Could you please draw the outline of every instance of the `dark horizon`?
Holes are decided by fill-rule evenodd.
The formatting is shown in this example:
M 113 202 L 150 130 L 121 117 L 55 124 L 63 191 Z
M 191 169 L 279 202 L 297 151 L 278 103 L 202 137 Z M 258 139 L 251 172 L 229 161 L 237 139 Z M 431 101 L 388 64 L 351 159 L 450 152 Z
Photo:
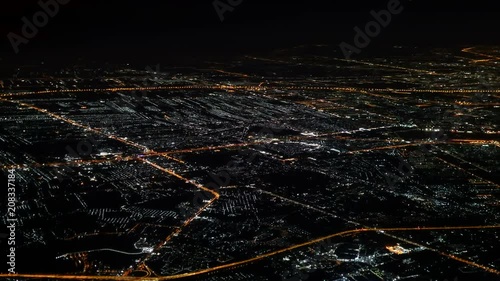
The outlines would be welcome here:
M 10 32 L 21 34 L 23 16 L 29 19 L 40 9 L 38 1 L 31 0 L 5 4 L 0 19 L 0 32 L 3 36 L 0 52 L 2 60 L 27 61 L 44 57 L 50 58 L 123 59 L 142 58 L 146 60 L 165 58 L 220 56 L 257 52 L 270 52 L 278 49 L 307 44 L 325 44 L 334 45 L 352 41 L 355 34 L 353 27 L 362 27 L 373 19 L 369 11 L 385 9 L 390 1 L 358 1 L 347 3 L 325 3 L 300 1 L 291 3 L 280 1 L 269 3 L 262 1 L 243 1 L 232 10 L 224 13 L 222 22 L 213 5 L 214 1 L 191 1 L 158 3 L 154 1 L 122 1 L 118 3 L 99 3 L 95 1 L 69 0 L 37 33 L 28 43 L 19 45 L 19 53 L 16 54 L 7 36 Z M 372 41 L 368 49 L 374 50 L 394 45 L 433 47 L 476 44 L 487 45 L 499 44 L 500 37 L 497 30 L 500 20 L 495 14 L 492 1 L 476 1 L 474 5 L 456 2 L 452 4 L 402 0 L 401 5 L 404 9 L 399 15 L 393 15 L 391 22 Z

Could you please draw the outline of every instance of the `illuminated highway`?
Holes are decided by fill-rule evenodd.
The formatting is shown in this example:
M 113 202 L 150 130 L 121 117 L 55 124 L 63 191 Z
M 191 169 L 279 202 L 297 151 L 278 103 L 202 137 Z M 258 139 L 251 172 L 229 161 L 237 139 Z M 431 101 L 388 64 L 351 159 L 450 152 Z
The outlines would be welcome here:
M 354 150 L 346 152 L 348 154 L 353 154 L 365 152 L 369 152 L 379 150 L 385 150 L 396 149 L 400 148 L 418 146 L 424 145 L 428 145 L 447 144 L 445 143 L 454 144 L 478 144 L 483 145 L 487 144 L 498 145 L 498 141 L 488 140 L 467 140 L 453 139 L 443 141 L 422 141 L 411 143 L 395 145 L 391 145 L 378 147 L 367 148 L 367 149 Z
M 483 178 L 463 168 L 449 162 L 439 157 L 434 157 L 437 159 L 447 164 L 448 165 L 457 169 L 473 176 L 479 179 L 484 182 L 492 185 L 496 187 L 496 188 L 500 188 L 500 185 L 496 183 L 489 180 Z
M 446 143 L 446 141 L 423 141 L 421 142 L 411 143 L 407 144 L 393 145 L 379 147 L 375 147 L 366 149 L 362 149 L 358 150 L 348 151 L 347 154 L 354 154 L 358 153 L 375 151 L 380 150 L 388 150 L 401 148 L 408 147 L 426 145 L 431 144 L 429 145 Z
M 500 57 L 489 54 L 487 54 L 475 51 L 473 50 L 477 48 L 475 47 L 470 47 L 460 50 L 463 52 L 473 54 L 479 56 L 489 58 L 487 59 L 472 60 L 472 62 L 476 63 L 477 62 L 488 62 L 494 60 L 500 60 Z
M 158 156 L 163 156 L 170 160 L 183 164 L 185 164 L 185 161 L 168 156 L 178 154 L 193 153 L 201 151 L 214 151 L 222 149 L 227 149 L 252 146 L 270 142 L 270 140 L 255 140 L 255 141 L 243 143 L 233 143 L 224 145 L 214 146 L 197 147 L 160 152 L 148 150 L 150 152 L 126 156 L 113 156 L 112 158 L 104 159 L 80 160 L 75 160 L 64 162 L 32 163 L 28 164 L 16 164 L 0 166 L 1 170 L 16 169 L 46 167 L 75 166 L 83 165 L 106 164 L 117 162 L 122 162 L 137 161 L 141 158 L 146 158 Z M 491 145 L 500 146 L 500 142 L 493 140 L 455 139 L 449 139 L 445 141 L 426 141 L 384 146 L 348 151 L 345 153 L 351 154 L 367 152 L 379 150 L 386 150 L 424 145 L 442 144 L 446 143 L 451 144 Z M 320 138 L 326 136 L 331 136 L 337 139 L 353 141 L 360 142 L 358 141 L 368 142 L 373 141 L 396 142 L 404 142 L 404 140 L 394 140 L 390 139 L 384 140 L 369 138 L 360 139 L 343 136 L 337 136 L 344 132 L 333 132 L 333 133 L 314 136 L 307 135 L 288 137 L 284 140 L 296 140 L 316 138 Z M 357 131 L 347 131 L 349 134 Z
M 422 73 L 430 75 L 445 75 L 443 74 L 439 74 L 434 71 L 422 70 L 420 69 L 408 68 L 394 65 L 386 64 L 375 63 L 362 61 L 350 59 L 329 58 L 329 59 L 347 62 L 350 63 L 354 63 L 367 65 L 377 67 L 381 67 L 385 68 L 394 69 L 412 72 Z
M 151 277 L 146 278 L 126 276 L 101 276 L 79 275 L 51 274 L 0 274 L 0 278 L 10 277 L 27 278 L 54 279 L 99 280 L 138 280 L 145 281 L 149 280 L 153 281 L 170 280 L 178 279 L 200 275 L 216 271 L 235 267 L 255 262 L 271 257 L 303 247 L 312 245 L 330 239 L 341 236 L 352 235 L 365 232 L 374 232 L 384 234 L 388 232 L 423 231 L 438 231 L 453 230 L 476 229 L 499 229 L 500 225 L 488 225 L 484 226 L 454 226 L 432 227 L 409 227 L 387 228 L 362 228 L 344 231 L 325 236 L 278 250 L 274 251 L 241 261 L 231 263 L 191 272 L 167 276 Z M 467 265 L 475 267 L 496 275 L 500 275 L 500 271 L 496 269 L 473 262 L 423 245 L 405 239 L 407 243 L 418 246 Z
M 183 177 L 173 171 L 160 166 L 148 160 L 140 158 L 140 162 L 141 161 L 157 169 L 175 177 L 187 183 L 189 183 L 204 191 L 211 193 L 214 197 L 210 200 L 204 205 L 192 216 L 184 221 L 184 223 L 179 227 L 178 227 L 161 242 L 157 244 L 153 251 L 139 262 L 144 264 L 151 257 L 153 253 L 157 252 L 168 242 L 174 237 L 176 236 L 197 217 L 216 200 L 220 197 L 220 194 L 204 186 L 193 181 Z M 127 271 L 122 275 L 127 276 L 133 271 L 132 269 Z
M 165 86 L 143 87 L 131 87 L 109 88 L 68 89 L 62 90 L 50 90 L 26 92 L 6 93 L 0 94 L 1 98 L 22 96 L 29 95 L 36 95 L 62 93 L 86 93 L 90 92 L 94 93 L 105 92 L 117 92 L 140 91 L 164 91 L 197 89 L 200 90 L 243 90 L 247 91 L 298 90 L 309 90 L 359 92 L 361 91 L 368 92 L 391 93 L 405 92 L 444 94 L 454 94 L 458 93 L 462 94 L 485 93 L 500 93 L 500 89 L 430 89 L 376 88 L 348 87 L 309 86 L 270 86 L 248 85 L 214 85 L 199 84 L 195 85 Z

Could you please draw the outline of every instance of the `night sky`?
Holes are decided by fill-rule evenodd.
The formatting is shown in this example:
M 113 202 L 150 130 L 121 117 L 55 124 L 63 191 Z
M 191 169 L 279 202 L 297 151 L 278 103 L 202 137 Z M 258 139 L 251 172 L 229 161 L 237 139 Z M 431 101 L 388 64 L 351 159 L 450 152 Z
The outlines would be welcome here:
M 22 16 L 32 19 L 34 13 L 41 10 L 38 1 L 20 1 L 3 2 L 0 14 L 0 32 L 2 36 L 0 55 L 3 59 L 20 59 L 35 56 L 76 56 L 101 58 L 120 57 L 141 57 L 195 55 L 219 55 L 266 51 L 298 45 L 319 43 L 336 44 L 353 41 L 355 25 L 362 27 L 372 19 L 369 11 L 385 9 L 389 0 L 355 1 L 320 1 L 244 0 L 231 11 L 224 14 L 225 20 L 221 22 L 213 5 L 213 0 L 112 1 L 82 0 L 67 0 L 68 4 L 60 5 L 60 10 L 28 43 L 19 45 L 19 52 L 16 56 L 6 35 L 10 32 L 21 34 Z M 403 11 L 393 17 L 390 23 L 373 41 L 373 48 L 388 45 L 440 46 L 458 44 L 498 44 L 500 40 L 498 29 L 500 20 L 494 1 L 417 1 L 401 0 Z M 219 0 L 224 4 L 230 0 Z

